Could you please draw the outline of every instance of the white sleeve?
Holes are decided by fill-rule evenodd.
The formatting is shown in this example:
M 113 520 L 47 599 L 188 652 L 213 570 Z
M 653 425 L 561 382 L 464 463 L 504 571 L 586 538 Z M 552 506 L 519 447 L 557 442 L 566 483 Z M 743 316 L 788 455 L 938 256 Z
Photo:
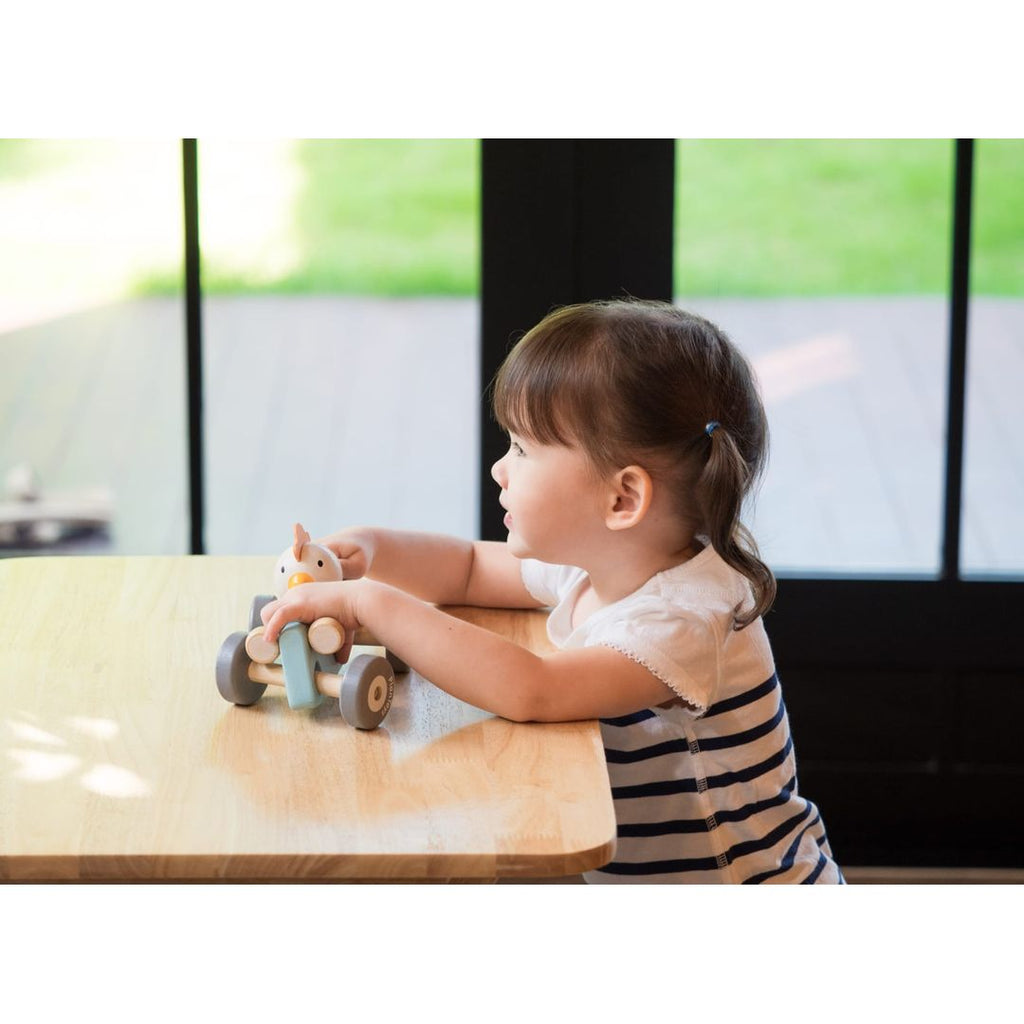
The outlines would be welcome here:
M 687 703 L 691 714 L 702 715 L 714 701 L 719 687 L 721 643 L 713 621 L 689 609 L 680 609 L 655 598 L 632 603 L 625 615 L 597 622 L 587 638 L 585 646 L 606 646 L 618 651 L 645 667 Z

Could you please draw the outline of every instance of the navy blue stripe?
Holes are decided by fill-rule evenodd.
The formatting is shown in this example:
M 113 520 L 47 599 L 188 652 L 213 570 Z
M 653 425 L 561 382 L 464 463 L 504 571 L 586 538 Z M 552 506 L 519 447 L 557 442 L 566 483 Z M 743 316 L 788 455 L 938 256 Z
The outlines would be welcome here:
M 718 702 L 710 707 L 702 717 L 704 719 L 756 702 L 779 686 L 777 674 L 773 674 L 767 681 L 734 697 Z M 648 709 L 643 710 L 624 716 L 599 719 L 602 724 L 617 727 L 626 727 L 647 720 L 656 716 L 655 711 Z
M 715 750 L 742 745 L 763 737 L 773 731 L 782 721 L 785 716 L 785 706 L 780 702 L 779 708 L 771 719 L 745 731 L 724 736 L 700 738 L 697 741 L 700 750 Z M 689 746 L 686 739 L 675 739 L 632 750 L 621 750 L 605 747 L 606 762 L 620 764 L 635 763 L 670 754 L 685 754 L 689 752 Z
M 813 809 L 813 805 L 807 804 L 802 811 L 781 823 L 760 839 L 744 841 L 730 848 L 728 855 L 730 863 L 744 856 L 771 848 L 806 819 Z
M 795 789 L 796 779 L 795 774 L 782 788 L 779 795 L 732 810 L 721 810 L 713 812 L 716 820 L 719 824 L 726 823 L 732 823 L 745 820 L 753 815 L 777 806 L 782 806 L 790 800 Z
M 696 871 L 718 870 L 719 864 L 717 858 L 713 857 L 680 859 L 633 863 L 625 862 L 613 862 L 596 870 L 609 874 L 626 875 L 643 875 L 681 873 Z
M 705 870 L 714 870 L 719 868 L 719 859 L 714 857 L 704 857 L 631 863 L 625 862 L 613 862 L 600 870 L 613 874 L 641 875 L 679 873 Z M 725 854 L 725 860 L 730 864 L 742 857 L 771 847 L 806 818 L 813 808 L 809 803 L 800 813 L 787 820 L 760 839 L 743 842 L 731 847 Z
M 787 741 L 782 749 L 763 761 L 739 770 L 707 778 L 706 783 L 709 789 L 720 788 L 740 782 L 748 782 L 776 768 L 784 762 L 792 748 L 792 738 L 787 736 Z M 629 786 L 612 787 L 612 799 L 627 799 L 697 792 L 697 780 L 693 778 L 668 780 Z
M 623 764 L 634 763 L 669 754 L 686 754 L 690 751 L 687 739 L 675 739 L 632 750 L 621 750 L 605 747 L 605 758 L 608 763 Z
M 649 837 L 676 834 L 689 834 L 711 831 L 706 818 L 699 819 L 679 819 L 657 822 L 619 824 L 617 834 L 619 838 Z M 718 825 L 743 821 L 755 815 L 788 802 L 795 787 L 795 775 L 776 796 L 731 810 L 714 811 L 714 819 Z
M 624 727 L 635 724 L 649 719 L 655 717 L 655 712 L 645 709 L 628 715 L 615 718 L 600 719 L 601 724 L 618 727 Z
M 621 824 L 617 825 L 617 838 L 657 837 L 667 835 L 705 833 L 710 831 L 707 819 L 678 819 L 660 822 Z
M 775 869 L 752 876 L 745 880 L 743 884 L 759 884 L 769 878 L 775 877 L 788 871 L 792 868 L 795 861 L 796 852 L 805 834 L 822 820 L 819 813 L 796 837 L 784 856 L 779 866 Z
M 702 738 L 698 739 L 698 743 L 701 750 L 713 750 L 742 745 L 760 738 L 773 731 L 782 721 L 785 716 L 785 707 L 781 700 L 778 709 L 773 717 L 767 721 L 745 731 L 725 736 Z
M 629 786 L 612 787 L 611 791 L 614 800 L 629 799 L 697 792 L 697 779 L 680 779 Z
M 817 866 L 814 870 L 801 884 L 814 884 L 824 869 L 827 863 L 827 860 L 823 853 L 819 853 L 819 858 Z
M 763 683 L 734 697 L 713 704 L 704 715 L 703 720 L 755 702 L 759 700 L 776 688 L 779 684 L 777 674 L 773 673 L 771 677 Z

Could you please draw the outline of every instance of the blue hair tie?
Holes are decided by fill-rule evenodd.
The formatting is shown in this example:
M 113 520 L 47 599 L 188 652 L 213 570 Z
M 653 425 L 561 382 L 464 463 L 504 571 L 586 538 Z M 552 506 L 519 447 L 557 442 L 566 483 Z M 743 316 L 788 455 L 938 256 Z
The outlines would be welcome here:
M 717 421 L 712 420 L 707 423 L 704 429 L 707 436 L 710 438 L 713 433 L 721 424 Z

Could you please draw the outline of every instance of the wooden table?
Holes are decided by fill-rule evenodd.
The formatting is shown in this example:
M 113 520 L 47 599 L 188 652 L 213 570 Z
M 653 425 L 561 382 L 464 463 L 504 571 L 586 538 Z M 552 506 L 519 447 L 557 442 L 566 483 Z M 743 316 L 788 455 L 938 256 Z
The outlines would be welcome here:
M 559 876 L 601 866 L 614 855 L 615 822 L 597 723 L 515 724 L 464 704 L 412 673 L 399 676 L 392 710 L 379 730 L 364 733 L 347 725 L 333 700 L 312 711 L 290 710 L 283 690 L 272 686 L 258 703 L 246 708 L 229 705 L 216 690 L 214 668 L 218 647 L 229 633 L 246 628 L 251 597 L 267 590 L 271 562 L 264 558 L 218 557 L 11 558 L 0 562 L 0 880 L 427 880 Z M 538 650 L 547 648 L 544 613 L 465 609 L 450 612 Z

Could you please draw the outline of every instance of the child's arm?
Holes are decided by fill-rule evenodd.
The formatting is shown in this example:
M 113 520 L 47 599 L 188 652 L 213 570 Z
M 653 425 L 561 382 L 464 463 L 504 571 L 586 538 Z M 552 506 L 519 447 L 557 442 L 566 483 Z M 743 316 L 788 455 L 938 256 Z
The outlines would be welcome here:
M 268 640 L 274 640 L 288 621 L 311 622 L 322 615 L 337 618 L 348 631 L 364 625 L 389 649 L 427 679 L 458 698 L 506 718 L 518 721 L 565 721 L 622 715 L 672 699 L 674 693 L 649 671 L 618 652 L 599 646 L 539 656 L 484 629 L 461 621 L 393 587 L 371 580 L 334 583 L 311 583 L 292 588 L 285 597 L 266 606 L 262 613 Z
M 341 559 L 345 579 L 356 579 L 364 576 L 391 585 L 432 603 L 474 605 L 488 607 L 526 608 L 540 606 L 522 583 L 519 560 L 509 553 L 505 542 L 472 542 L 444 535 L 361 527 L 356 527 L 333 534 L 320 540 Z

